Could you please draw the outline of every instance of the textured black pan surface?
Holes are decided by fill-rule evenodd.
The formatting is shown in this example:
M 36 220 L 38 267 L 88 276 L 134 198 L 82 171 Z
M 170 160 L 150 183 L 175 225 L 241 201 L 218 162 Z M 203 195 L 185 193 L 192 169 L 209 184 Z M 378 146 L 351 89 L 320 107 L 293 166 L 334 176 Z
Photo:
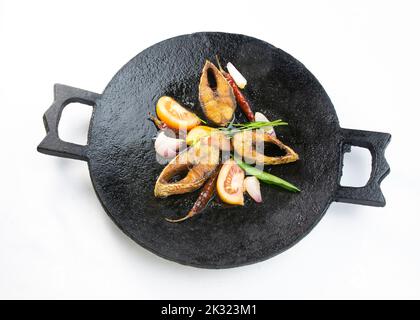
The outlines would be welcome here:
M 137 243 L 160 256 L 187 265 L 210 268 L 226 268 L 258 262 L 281 252 L 305 236 L 321 218 L 332 201 L 336 200 L 373 205 L 385 205 L 378 185 L 389 169 L 382 155 L 390 136 L 386 134 L 341 129 L 333 106 L 325 91 L 313 75 L 302 64 L 285 52 L 257 39 L 241 35 L 218 33 L 198 33 L 173 38 L 157 44 L 140 53 L 118 72 L 100 96 L 87 96 L 86 103 L 95 105 L 89 133 L 88 145 L 71 156 L 58 139 L 55 146 L 48 136 L 39 147 L 39 151 L 56 155 L 88 160 L 93 185 L 105 210 L 117 225 Z M 217 53 L 224 63 L 232 61 L 248 79 L 248 85 L 244 91 L 254 110 L 262 112 L 270 119 L 285 119 L 290 125 L 276 130 L 278 136 L 298 152 L 301 158 L 298 162 L 281 166 L 266 167 L 265 169 L 293 183 L 302 189 L 301 193 L 295 194 L 270 186 L 262 185 L 263 204 L 257 204 L 247 199 L 244 207 L 231 207 L 215 200 L 203 213 L 183 223 L 172 224 L 165 221 L 164 217 L 181 217 L 191 208 L 199 192 L 159 200 L 154 197 L 153 190 L 156 179 L 163 168 L 156 160 L 153 138 L 158 131 L 148 119 L 148 112 L 154 113 L 157 100 L 163 95 L 171 96 L 204 118 L 198 102 L 198 86 L 201 69 L 206 59 L 213 60 Z M 368 147 L 376 158 L 373 164 L 374 171 L 365 193 L 358 188 L 345 189 L 339 186 L 344 144 Z M 62 113 L 59 109 L 85 91 L 58 85 L 56 89 L 56 113 Z M 236 114 L 238 121 L 247 122 L 238 107 Z M 69 90 L 80 90 L 79 94 L 73 92 L 66 95 Z M 353 132 L 360 133 L 354 139 Z

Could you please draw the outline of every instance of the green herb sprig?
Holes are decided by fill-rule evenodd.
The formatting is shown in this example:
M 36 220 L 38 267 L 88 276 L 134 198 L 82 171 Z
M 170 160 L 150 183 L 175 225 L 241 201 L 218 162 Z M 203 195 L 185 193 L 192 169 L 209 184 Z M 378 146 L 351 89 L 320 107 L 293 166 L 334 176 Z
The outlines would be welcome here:
M 288 123 L 280 119 L 277 120 L 268 122 L 262 121 L 258 121 L 245 123 L 235 124 L 237 123 L 233 123 L 230 125 L 234 128 L 217 128 L 220 130 L 224 132 L 229 135 L 232 135 L 239 132 L 244 131 L 253 130 L 268 127 L 282 126 L 286 126 L 289 124 Z

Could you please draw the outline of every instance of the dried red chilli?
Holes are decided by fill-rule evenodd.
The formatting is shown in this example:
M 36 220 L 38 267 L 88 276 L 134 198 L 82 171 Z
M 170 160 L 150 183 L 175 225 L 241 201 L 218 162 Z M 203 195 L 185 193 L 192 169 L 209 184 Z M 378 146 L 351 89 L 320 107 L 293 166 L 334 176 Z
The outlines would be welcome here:
M 245 97 L 235 82 L 232 76 L 227 72 L 222 70 L 221 72 L 228 82 L 232 88 L 236 99 L 240 107 L 245 114 L 249 121 L 253 122 L 255 119 L 254 113 L 252 111 L 250 105 Z
M 168 222 L 172 222 L 174 223 L 184 221 L 203 211 L 213 196 L 216 188 L 216 184 L 218 175 L 221 168 L 221 164 L 219 164 L 217 168 L 207 181 L 201 191 L 191 210 L 189 211 L 187 215 L 182 218 L 178 219 L 173 219 L 165 218 Z

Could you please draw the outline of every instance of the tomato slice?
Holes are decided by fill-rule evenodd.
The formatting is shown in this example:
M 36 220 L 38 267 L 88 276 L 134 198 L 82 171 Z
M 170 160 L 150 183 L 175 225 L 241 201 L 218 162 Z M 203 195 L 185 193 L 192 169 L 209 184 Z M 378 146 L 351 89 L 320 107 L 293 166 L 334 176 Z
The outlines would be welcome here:
M 245 174 L 243 170 L 239 167 L 233 159 L 230 159 L 224 163 L 220 171 L 217 182 L 217 191 L 219 196 L 222 201 L 229 204 L 240 205 L 244 205 L 244 197 L 243 193 L 244 189 L 244 180 Z
M 200 119 L 193 113 L 189 111 L 172 98 L 167 96 L 162 96 L 158 101 L 156 107 L 156 113 L 160 120 L 167 124 L 170 128 L 180 130 L 189 130 L 197 126 L 201 123 Z

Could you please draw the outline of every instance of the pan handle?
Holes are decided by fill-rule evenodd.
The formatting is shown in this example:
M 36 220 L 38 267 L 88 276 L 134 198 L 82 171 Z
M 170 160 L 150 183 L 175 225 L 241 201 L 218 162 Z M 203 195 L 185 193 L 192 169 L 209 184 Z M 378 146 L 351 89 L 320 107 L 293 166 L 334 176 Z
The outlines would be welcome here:
M 59 138 L 58 131 L 58 127 L 62 112 L 65 106 L 70 103 L 77 102 L 95 107 L 96 104 L 100 96 L 99 94 L 76 88 L 60 84 L 54 84 L 54 102 L 46 112 L 43 117 L 45 129 L 47 134 L 37 148 L 38 152 L 55 156 L 80 160 L 87 160 L 86 151 L 86 146 L 63 141 Z
M 384 152 L 391 138 L 391 135 L 387 133 L 376 132 L 348 129 L 341 129 L 342 137 L 340 146 L 341 150 L 340 168 L 343 169 L 343 156 L 346 150 L 348 150 L 349 146 L 356 146 L 369 149 L 372 157 L 372 168 L 370 177 L 366 185 L 362 187 L 349 187 L 339 185 L 334 199 L 335 201 L 381 207 L 385 206 L 385 199 L 381 191 L 380 186 L 381 181 L 389 174 L 390 168 L 385 158 Z

